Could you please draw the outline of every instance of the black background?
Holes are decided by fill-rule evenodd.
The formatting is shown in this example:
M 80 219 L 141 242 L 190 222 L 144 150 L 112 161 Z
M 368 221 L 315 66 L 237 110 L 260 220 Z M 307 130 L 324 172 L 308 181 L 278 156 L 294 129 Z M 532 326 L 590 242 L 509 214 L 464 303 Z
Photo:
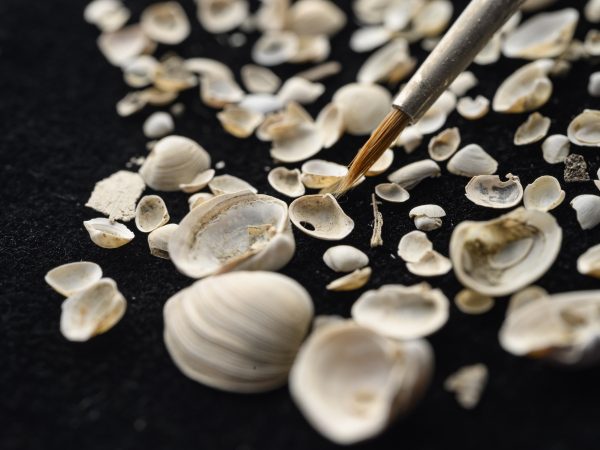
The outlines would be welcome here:
M 128 92 L 119 70 L 109 65 L 96 48 L 97 30 L 82 20 L 84 3 L 71 0 L 34 1 L 6 0 L 0 1 L 0 155 L 1 163 L 0 302 L 0 449 L 228 449 L 243 450 L 335 448 L 307 425 L 285 388 L 263 395 L 234 395 L 207 388 L 184 377 L 171 362 L 162 341 L 162 307 L 167 298 L 191 282 L 166 261 L 149 256 L 145 235 L 137 232 L 133 243 L 116 250 L 104 250 L 92 244 L 81 222 L 99 215 L 83 206 L 95 182 L 124 167 L 129 158 L 147 153 L 141 126 L 150 109 L 126 119 L 117 116 L 114 104 Z M 394 448 L 431 449 L 457 445 L 467 449 L 583 449 L 600 448 L 600 368 L 572 372 L 508 355 L 498 346 L 497 335 L 507 303 L 501 298 L 492 311 L 482 316 L 466 316 L 453 307 L 447 325 L 430 338 L 436 354 L 436 375 L 421 405 L 407 417 L 396 422 L 381 436 L 356 448 Z M 383 177 L 368 180 L 340 202 L 357 226 L 345 242 L 365 250 L 371 258 L 373 276 L 367 287 L 374 288 L 386 283 L 412 284 L 421 280 L 407 272 L 403 263 L 394 257 L 399 237 L 414 228 L 406 212 L 416 204 L 440 203 L 448 214 L 441 229 L 430 233 L 436 249 L 446 254 L 452 228 L 463 219 L 488 220 L 500 213 L 473 205 L 463 195 L 467 179 L 444 173 L 442 177 L 419 184 L 405 205 L 382 204 L 384 247 L 369 249 L 372 222 L 370 192 Z M 44 273 L 58 264 L 86 259 L 100 263 L 106 276 L 114 278 L 129 302 L 126 316 L 113 330 L 86 343 L 68 343 L 59 332 L 61 297 L 44 284 Z M 264 193 L 275 194 L 266 182 L 266 167 L 271 165 L 267 143 L 233 138 L 220 129 L 213 110 L 201 104 L 195 88 L 181 95 L 188 111 L 176 121 L 176 133 L 196 139 L 211 153 L 214 162 L 226 161 L 224 172 L 243 177 Z M 506 116 L 493 113 L 472 124 L 453 113 L 447 125 L 460 127 L 464 144 L 478 142 L 500 162 L 498 174 L 517 173 L 525 185 L 544 173 L 562 179 L 562 166 L 544 163 L 539 144 L 517 148 L 512 145 L 513 132 L 527 115 Z M 576 194 L 599 193 L 591 182 L 563 185 L 568 197 L 554 213 L 564 230 L 562 252 L 550 271 L 537 283 L 551 292 L 599 288 L 598 281 L 576 273 L 575 258 L 600 239 L 599 229 L 582 232 L 568 203 Z M 295 231 L 298 247 L 294 260 L 282 271 L 309 288 L 318 314 L 348 314 L 359 292 L 340 294 L 327 292 L 323 286 L 337 276 L 322 263 L 321 254 L 332 244 L 312 239 Z M 587 107 L 598 107 L 599 101 L 588 97 L 586 87 L 593 65 L 587 61 L 576 63 L 568 77 L 554 79 L 555 95 L 540 111 L 552 119 L 551 133 L 565 133 L 570 119 Z M 205 34 L 195 19 L 192 0 L 185 0 L 184 5 L 194 25 L 193 35 L 175 49 L 184 56 L 207 56 L 227 62 L 236 73 L 247 62 L 254 35 L 242 48 L 230 48 L 226 37 Z M 490 367 L 490 381 L 479 406 L 473 411 L 463 411 L 443 388 L 443 379 L 463 365 L 482 361 Z M 308 110 L 315 116 L 339 86 L 352 81 L 367 55 L 352 53 L 346 46 L 355 24 L 351 21 L 332 41 L 332 57 L 345 65 L 342 73 L 326 81 L 327 93 Z M 497 65 L 472 68 L 482 83 L 468 94 L 492 97 L 498 84 L 524 62 L 503 59 Z M 318 157 L 346 163 L 364 139 L 348 136 Z M 163 194 L 175 223 L 187 212 L 186 194 Z M 452 273 L 428 280 L 452 298 L 460 288 Z M 393 168 L 426 157 L 426 141 L 410 156 L 399 150 Z M 600 151 L 593 148 L 572 148 L 585 157 L 594 176 L 600 165 Z M 148 1 L 127 1 L 135 20 Z M 275 69 L 285 79 L 305 66 L 286 66 Z M 576 36 L 582 40 L 590 25 L 582 18 Z M 581 11 L 584 1 L 558 1 L 556 8 L 575 4 Z M 424 53 L 415 45 L 414 52 L 422 62 Z M 467 2 L 455 2 L 458 12 Z

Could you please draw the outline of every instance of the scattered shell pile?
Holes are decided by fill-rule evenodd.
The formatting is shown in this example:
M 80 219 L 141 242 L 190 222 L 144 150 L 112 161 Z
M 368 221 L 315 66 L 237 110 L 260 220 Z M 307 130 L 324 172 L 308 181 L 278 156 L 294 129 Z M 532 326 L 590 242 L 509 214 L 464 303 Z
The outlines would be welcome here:
M 315 239 L 337 242 L 323 254 L 323 264 L 334 272 L 326 289 L 336 291 L 358 290 L 370 283 L 373 259 L 390 258 L 380 248 L 346 246 L 342 241 L 354 231 L 355 223 L 335 197 L 321 192 L 348 173 L 343 160 L 330 161 L 342 135 L 368 136 L 388 112 L 393 96 L 421 61 L 410 52 L 417 45 L 431 51 L 457 12 L 448 0 L 353 0 L 351 18 L 331 0 L 264 0 L 253 13 L 247 0 L 196 0 L 197 17 L 191 18 L 176 0 L 148 5 L 136 23 L 122 0 L 94 0 L 85 8 L 84 19 L 101 30 L 96 44 L 109 63 L 121 69 L 131 92 L 116 103 L 120 117 L 139 113 L 147 106 L 163 109 L 148 115 L 142 127 L 151 153 L 139 160 L 139 171 L 120 170 L 97 183 L 86 205 L 104 216 L 83 222 L 93 244 L 111 250 L 125 245 L 136 236 L 128 222 L 147 235 L 149 254 L 171 260 L 177 270 L 197 281 L 174 295 L 164 305 L 164 341 L 174 363 L 187 377 L 220 390 L 249 393 L 271 390 L 288 383 L 293 400 L 313 427 L 335 443 L 348 444 L 371 438 L 415 405 L 429 384 L 433 369 L 433 350 L 424 338 L 444 327 L 452 315 L 448 296 L 437 287 L 436 278 L 452 271 L 464 289 L 453 294 L 455 307 L 466 314 L 483 314 L 494 306 L 497 297 L 513 295 L 499 337 L 502 348 L 515 355 L 546 359 L 563 365 L 584 365 L 599 362 L 600 290 L 549 294 L 532 284 L 544 276 L 559 255 L 564 230 L 552 214 L 555 208 L 572 209 L 584 235 L 598 244 L 600 217 L 600 173 L 592 181 L 587 161 L 600 145 L 600 109 L 580 109 L 566 128 L 537 111 L 553 99 L 553 79 L 567 73 L 575 63 L 598 63 L 598 30 L 592 30 L 583 42 L 575 38 L 578 22 L 600 23 L 600 1 L 590 0 L 582 13 L 573 8 L 538 12 L 552 2 L 529 1 L 494 37 L 476 59 L 471 71 L 463 72 L 420 121 L 405 129 L 394 145 L 410 153 L 426 144 L 420 160 L 388 171 L 401 151 L 390 148 L 366 175 L 383 180 L 373 190 L 391 208 L 403 209 L 405 223 L 417 229 L 398 237 L 398 254 L 410 275 L 429 281 L 368 287 L 351 307 L 351 319 L 320 317 L 313 321 L 313 301 L 305 289 L 289 277 L 275 273 L 294 258 L 298 230 Z M 126 299 L 95 262 L 76 262 L 53 268 L 46 276 L 47 283 L 64 297 L 60 329 L 67 340 L 84 341 L 109 330 L 125 313 Z M 213 163 L 209 151 L 190 138 L 174 134 L 180 114 L 187 114 L 178 94 L 195 88 L 207 110 L 212 109 L 230 138 L 267 142 L 275 165 L 265 176 L 275 196 L 260 193 L 248 181 L 221 171 L 225 163 Z M 458 127 L 444 128 L 449 115 L 462 115 L 468 128 L 487 115 L 520 114 L 514 133 L 514 173 L 498 172 L 497 150 L 464 140 Z M 184 57 L 162 48 L 186 41 L 197 21 L 205 31 L 227 37 L 230 47 L 242 46 L 251 32 L 258 35 L 245 64 L 238 74 L 222 62 L 199 55 Z M 407 203 L 420 183 L 434 184 L 439 176 L 463 184 L 470 207 L 496 211 L 492 220 L 472 221 L 468 211 L 444 211 L 444 205 Z M 341 71 L 342 65 L 330 59 L 330 38 L 354 21 L 360 25 L 347 44 L 355 53 L 368 53 L 353 82 L 330 93 L 325 80 Z M 485 364 L 463 367 L 444 383 L 464 408 L 475 408 L 489 375 Z M 490 99 L 476 92 L 478 66 L 493 64 L 501 58 L 528 60 L 501 82 Z M 565 184 L 548 174 L 532 180 L 519 178 L 518 153 L 539 152 L 539 164 L 565 164 Z M 600 243 L 582 254 L 569 269 L 591 277 L 600 278 Z M 188 193 L 190 211 L 174 224 L 160 192 Z M 276 67 L 282 64 L 305 64 L 295 76 L 281 80 Z M 431 239 L 441 229 L 452 231 L 450 243 L 435 250 Z M 381 233 L 384 217 L 373 198 L 378 246 L 382 246 Z M 323 96 L 330 102 L 314 117 L 304 108 Z M 597 71 L 586 86 L 572 86 L 599 96 Z M 586 192 L 575 197 L 567 189 L 572 182 L 585 183 Z

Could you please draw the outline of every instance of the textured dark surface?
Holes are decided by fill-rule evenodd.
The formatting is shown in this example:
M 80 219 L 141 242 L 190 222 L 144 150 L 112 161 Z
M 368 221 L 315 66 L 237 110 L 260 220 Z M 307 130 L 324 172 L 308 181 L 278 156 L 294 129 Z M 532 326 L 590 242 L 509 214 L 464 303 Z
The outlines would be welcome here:
M 334 448 L 307 425 L 284 388 L 268 394 L 252 396 L 233 395 L 213 390 L 185 378 L 171 362 L 162 341 L 162 306 L 167 298 L 192 281 L 178 274 L 170 262 L 149 256 L 145 236 L 137 232 L 133 242 L 119 250 L 102 250 L 91 243 L 81 221 L 98 215 L 83 206 L 95 182 L 124 167 L 129 158 L 146 153 L 141 125 L 149 110 L 124 120 L 116 115 L 114 105 L 127 91 L 119 70 L 109 65 L 95 48 L 96 30 L 81 19 L 84 3 L 71 0 L 36 1 L 1 0 L 0 9 L 0 145 L 2 204 L 0 236 L 2 267 L 0 278 L 0 449 L 230 449 L 245 450 Z M 570 372 L 506 354 L 499 346 L 496 335 L 504 316 L 506 301 L 501 298 L 491 312 L 480 317 L 463 315 L 452 305 L 449 323 L 430 339 L 436 354 L 436 375 L 420 407 L 375 440 L 357 447 L 428 449 L 459 446 L 465 449 L 598 449 L 600 407 L 599 368 Z M 342 201 L 342 207 L 356 220 L 356 229 L 346 241 L 368 252 L 374 271 L 368 289 L 387 283 L 412 284 L 421 280 L 409 274 L 394 254 L 400 236 L 414 228 L 406 212 L 416 204 L 439 203 L 448 213 L 440 230 L 430 233 L 436 249 L 446 254 L 452 227 L 464 219 L 489 219 L 500 213 L 472 205 L 463 195 L 467 179 L 444 174 L 441 178 L 426 181 L 412 191 L 410 201 L 402 205 L 382 204 L 384 247 L 368 249 L 372 220 L 370 193 L 380 178 L 368 180 Z M 60 296 L 43 283 L 43 274 L 55 265 L 78 260 L 93 260 L 102 266 L 106 275 L 115 279 L 129 302 L 126 316 L 113 330 L 84 344 L 69 343 L 59 334 Z M 215 112 L 200 103 L 195 89 L 182 95 L 188 112 L 176 121 L 176 132 L 198 140 L 218 160 L 228 164 L 223 171 L 247 179 L 262 192 L 273 194 L 266 182 L 266 166 L 271 166 L 267 144 L 252 139 L 238 140 L 224 133 L 215 118 Z M 478 142 L 500 162 L 498 174 L 517 173 L 525 185 L 544 173 L 562 179 L 563 164 L 551 166 L 543 161 L 539 144 L 518 148 L 512 146 L 513 132 L 527 115 L 503 116 L 493 113 L 476 123 L 467 123 L 454 112 L 447 124 L 460 126 L 464 143 Z M 565 231 L 561 255 L 539 284 L 551 292 L 600 287 L 597 280 L 580 276 L 574 267 L 577 256 L 600 239 L 600 229 L 582 232 L 568 203 L 577 194 L 598 192 L 592 182 L 564 185 L 566 200 L 554 213 Z M 336 276 L 321 261 L 322 252 L 332 244 L 311 239 L 296 232 L 298 251 L 284 272 L 305 285 L 313 296 L 317 313 L 348 315 L 352 302 L 360 293 L 332 294 L 323 287 Z M 568 77 L 555 80 L 555 96 L 541 111 L 552 119 L 551 133 L 564 133 L 571 118 L 586 108 L 600 106 L 585 93 L 588 76 L 594 70 L 589 62 L 578 62 Z M 483 361 L 490 368 L 490 381 L 479 406 L 473 411 L 463 411 L 442 387 L 443 380 L 462 365 Z M 242 48 L 230 49 L 225 37 L 205 35 L 195 21 L 193 36 L 175 50 L 186 56 L 208 56 L 227 61 L 236 72 L 249 58 L 250 41 Z M 366 55 L 352 54 L 346 46 L 353 22 L 332 41 L 332 58 L 344 63 L 344 72 L 327 82 L 327 93 L 309 109 L 314 116 L 339 86 L 352 81 Z M 498 83 L 524 62 L 504 59 L 492 67 L 473 67 L 482 83 L 470 93 L 492 97 Z M 320 157 L 346 163 L 364 139 L 347 137 Z M 187 211 L 185 194 L 164 194 L 174 222 L 180 220 Z M 428 281 L 452 298 L 460 288 L 452 273 Z M 598 149 L 572 148 L 584 156 L 593 175 L 600 166 Z M 426 142 L 410 156 L 398 151 L 394 167 L 426 157 Z M 286 66 L 275 70 L 285 78 L 302 68 Z M 147 2 L 127 2 L 136 17 Z M 590 25 L 581 21 L 576 36 L 582 39 Z M 581 10 L 582 1 L 559 1 L 557 7 L 575 4 Z M 192 1 L 183 2 L 193 18 Z M 414 48 L 421 61 L 424 52 Z

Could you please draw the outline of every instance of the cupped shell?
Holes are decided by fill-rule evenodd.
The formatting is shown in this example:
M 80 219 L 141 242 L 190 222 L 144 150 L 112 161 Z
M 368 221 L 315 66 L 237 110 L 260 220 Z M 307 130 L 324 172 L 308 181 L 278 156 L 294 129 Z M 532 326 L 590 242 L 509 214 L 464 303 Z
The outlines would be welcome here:
M 153 44 L 144 33 L 140 25 L 131 25 L 115 31 L 102 33 L 98 38 L 97 43 L 99 48 L 109 62 L 116 66 L 122 66 L 128 63 L 135 58 L 153 48 Z
M 291 203 L 289 212 L 292 223 L 298 228 L 305 233 L 316 238 L 326 240 L 340 240 L 349 235 L 354 228 L 354 221 L 346 215 L 334 197 L 330 194 L 321 195 L 317 194 L 300 197 Z
M 435 161 L 444 161 L 450 158 L 459 148 L 461 141 L 461 136 L 458 128 L 454 127 L 455 128 L 448 128 L 432 138 L 429 142 L 428 147 L 428 151 L 431 158 Z
M 552 135 L 545 139 L 542 145 L 543 157 L 546 162 L 552 164 L 556 164 L 564 162 L 568 156 L 570 151 L 570 142 L 567 136 L 556 134 L 557 135 Z
M 600 243 L 590 248 L 580 256 L 577 260 L 577 269 L 579 273 L 595 277 L 600 279 Z
M 293 3 L 288 12 L 287 19 L 290 29 L 300 35 L 324 35 L 331 36 L 338 32 L 346 23 L 346 15 L 335 3 L 327 0 L 300 0 Z
M 514 138 L 514 144 L 518 146 L 527 145 L 537 142 L 544 138 L 548 133 L 551 123 L 550 119 L 536 112 L 527 117 L 529 118 L 517 129 Z
M 594 147 L 600 147 L 600 110 L 593 110 L 587 109 L 576 117 L 575 117 L 569 125 L 567 134 L 570 141 L 576 145 Z
M 483 148 L 476 144 L 469 144 L 460 150 L 451 158 L 447 164 L 447 168 L 449 172 L 455 175 L 470 177 L 481 175 L 490 175 L 495 173 L 498 166 L 498 162 L 486 152 Z
M 354 247 L 347 245 L 340 245 L 338 246 L 330 247 L 323 255 L 323 260 L 328 267 L 336 272 L 350 272 L 359 269 L 368 265 L 369 259 L 365 253 Z
M 590 230 L 600 224 L 600 196 L 588 194 L 584 194 L 575 197 L 570 204 L 572 208 L 576 211 L 577 220 L 583 230 Z
M 435 177 L 439 177 L 441 173 L 441 170 L 438 164 L 434 161 L 426 158 L 425 160 L 417 161 L 404 166 L 391 173 L 387 178 L 390 182 L 399 184 L 404 189 L 409 190 L 413 188 L 426 178 Z
M 145 233 L 148 233 L 165 224 L 169 221 L 170 217 L 165 203 L 163 199 L 156 195 L 148 195 L 141 198 L 136 208 L 136 216 L 135 220 L 136 226 L 139 230 Z
M 518 177 L 511 174 L 506 175 L 507 181 L 501 181 L 500 177 L 496 175 L 479 175 L 472 178 L 465 188 L 466 197 L 474 203 L 481 206 L 492 208 L 510 208 L 515 206 L 520 202 L 523 197 L 523 188 Z
M 294 33 L 286 31 L 269 31 L 261 36 L 256 42 L 252 50 L 252 57 L 255 62 L 262 66 L 275 66 L 290 61 L 298 52 L 300 44 L 298 36 Z
M 140 18 L 140 24 L 145 34 L 154 41 L 165 44 L 173 45 L 178 44 L 187 38 L 190 33 L 190 25 L 184 10 L 178 2 L 174 1 L 167 1 L 169 2 L 156 3 L 149 6 L 144 10 Z
M 121 223 L 115 222 L 105 218 L 95 218 L 83 222 L 85 228 L 88 232 L 91 240 L 100 247 L 109 249 L 118 248 L 130 242 L 134 237 L 134 233 Z
M 208 184 L 208 187 L 214 195 L 231 194 L 243 191 L 249 191 L 253 193 L 257 193 L 257 190 L 247 182 L 237 177 L 227 174 L 214 177 Z
M 353 135 L 366 135 L 372 132 L 386 115 L 389 111 L 391 102 L 391 97 L 388 91 L 382 87 L 377 85 L 360 83 L 351 83 L 339 89 L 333 96 L 333 102 L 341 109 L 344 120 L 345 128 L 347 132 Z
M 197 0 L 197 15 L 200 22 L 204 29 L 211 33 L 222 33 L 230 31 L 238 27 L 245 21 L 248 16 L 249 8 L 248 0 Z
M 348 172 L 347 167 L 339 164 L 323 160 L 316 159 L 305 162 L 302 166 L 302 182 L 307 188 L 316 189 L 326 188 L 333 185 L 344 177 Z
M 305 194 L 305 187 L 301 180 L 301 172 L 297 169 L 288 169 L 284 167 L 276 167 L 270 171 L 267 178 L 271 187 L 277 191 L 289 197 L 294 198 L 299 197 Z
M 47 273 L 44 278 L 47 284 L 51 286 L 57 292 L 66 297 L 83 290 L 94 284 L 102 278 L 102 269 L 98 264 L 86 261 L 68 263 L 54 268 Z
M 538 178 L 532 183 L 526 186 L 523 199 L 525 208 L 543 211 L 545 212 L 554 209 L 562 203 L 565 197 L 565 193 L 561 188 L 559 181 L 554 177 L 547 175 L 545 175 Z
M 148 234 L 148 244 L 151 255 L 165 259 L 170 259 L 168 251 L 168 243 L 172 235 L 178 227 L 178 224 L 174 224 L 170 223 L 160 227 Z
M 433 250 L 433 245 L 425 233 L 416 229 L 406 234 L 400 239 L 397 254 L 406 262 L 417 262 L 423 258 L 428 252 Z
M 397 183 L 383 183 L 375 186 L 375 192 L 378 197 L 386 201 L 394 203 L 401 203 L 407 201 L 410 197 L 409 192 Z

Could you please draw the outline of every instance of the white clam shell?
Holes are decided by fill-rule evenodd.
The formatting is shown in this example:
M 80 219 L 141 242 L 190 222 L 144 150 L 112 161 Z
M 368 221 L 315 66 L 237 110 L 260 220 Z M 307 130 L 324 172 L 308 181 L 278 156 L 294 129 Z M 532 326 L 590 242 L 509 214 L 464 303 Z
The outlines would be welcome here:
M 346 15 L 334 2 L 323 0 L 299 0 L 292 4 L 287 13 L 287 19 L 289 28 L 300 35 L 321 35 L 332 36 L 345 26 L 346 22 Z
M 172 45 L 179 44 L 189 36 L 191 29 L 186 13 L 179 3 L 175 1 L 167 1 L 153 4 L 144 9 L 140 18 L 140 25 L 145 34 L 151 39 L 160 43 Z
M 214 194 L 205 192 L 202 192 L 194 194 L 188 198 L 188 203 L 190 211 L 191 210 L 208 200 L 214 197 Z
M 136 208 L 136 215 L 135 222 L 137 229 L 145 233 L 148 233 L 166 224 L 170 218 L 166 205 L 163 199 L 156 195 L 148 195 L 141 198 Z
M 416 14 L 413 18 L 413 30 L 416 35 L 426 37 L 435 37 L 441 34 L 447 27 L 453 15 L 454 7 L 451 1 L 447 0 L 433 0 L 428 2 L 421 8 L 417 10 Z
M 165 325 L 164 338 L 167 349 L 173 361 L 184 374 L 193 380 L 220 390 L 239 393 L 251 393 L 269 391 L 285 384 L 291 365 L 313 318 L 313 307 L 311 297 L 302 286 L 292 279 L 280 274 L 260 272 L 237 272 L 213 276 L 197 282 L 177 293 L 166 302 L 163 313 Z
M 490 175 L 496 172 L 498 165 L 497 161 L 486 152 L 482 147 L 477 144 L 469 144 L 457 152 L 447 163 L 447 169 L 451 174 L 469 177 L 480 175 Z
M 445 90 L 436 101 L 414 126 L 423 135 L 434 133 L 443 127 L 446 122 L 448 116 L 455 108 L 457 104 L 457 98 L 450 90 Z
M 595 97 L 600 97 L 600 70 L 599 72 L 595 72 L 590 75 L 588 85 L 588 92 L 590 96 Z
M 418 261 L 406 263 L 406 267 L 409 272 L 417 276 L 426 277 L 440 276 L 449 272 L 452 268 L 452 264 L 451 260 L 434 250 L 427 250 Z
M 358 269 L 327 284 L 326 289 L 332 291 L 348 291 L 360 289 L 368 282 L 372 273 L 372 269 L 369 267 L 364 267 L 366 268 Z
M 366 173 L 365 175 L 369 177 L 379 175 L 389 169 L 392 164 L 394 160 L 394 151 L 390 149 L 386 149 L 382 155 L 373 165 Z
M 340 245 L 338 246 L 330 247 L 323 255 L 323 260 L 328 267 L 336 272 L 351 272 L 369 265 L 369 258 L 365 253 L 358 249 L 348 245 Z
M 168 251 L 168 243 L 170 238 L 178 227 L 178 224 L 170 223 L 157 228 L 148 234 L 148 244 L 151 255 L 165 259 L 170 259 Z
M 567 136 L 556 134 L 557 135 L 552 135 L 545 139 L 542 145 L 543 157 L 546 162 L 552 164 L 556 164 L 564 162 L 570 151 L 570 142 Z
M 148 186 L 159 191 L 174 191 L 179 190 L 179 185 L 191 182 L 199 173 L 209 169 L 211 160 L 209 155 L 202 147 L 192 140 L 181 136 L 171 135 L 158 141 L 140 169 L 140 174 Z
M 582 254 L 577 260 L 577 268 L 578 272 L 584 275 L 594 276 L 592 277 L 600 278 L 600 244 L 591 247 Z
M 439 177 L 441 173 L 441 170 L 438 164 L 434 161 L 429 159 L 425 159 L 404 166 L 391 173 L 387 178 L 390 182 L 398 184 L 405 189 L 409 190 L 413 188 L 426 178 L 435 177 Z
M 194 193 L 200 190 L 205 188 L 208 184 L 214 177 L 215 173 L 215 169 L 208 169 L 198 174 L 191 182 L 187 183 L 183 183 L 179 185 L 180 190 L 186 193 Z
M 424 257 L 426 253 L 433 250 L 433 245 L 425 233 L 416 229 L 404 235 L 399 242 L 397 254 L 406 262 L 416 263 Z
M 332 101 L 341 109 L 344 120 L 345 128 L 348 133 L 354 135 L 366 135 L 373 132 L 389 111 L 392 99 L 390 93 L 381 86 L 361 83 L 352 83 L 344 86 L 335 93 Z
M 218 79 L 226 78 L 235 79 L 234 74 L 228 66 L 216 60 L 208 58 L 195 57 L 186 59 L 183 64 L 184 68 L 188 71 L 200 75 L 202 78 L 207 77 Z
M 125 82 L 132 87 L 139 88 L 149 86 L 153 81 L 160 63 L 153 56 L 147 55 L 141 55 L 126 63 L 122 68 Z
M 479 363 L 460 368 L 459 370 L 448 377 L 444 383 L 444 388 L 448 391 L 455 393 L 457 401 L 461 407 L 469 410 L 475 408 L 478 404 L 488 379 L 488 368 L 483 364 Z
M 86 341 L 96 335 L 106 332 L 116 324 L 124 315 L 126 307 L 126 300 L 118 290 L 116 284 L 112 279 L 105 278 L 98 281 L 85 289 L 75 293 L 63 302 L 60 323 L 60 330 L 64 337 L 71 341 Z
M 386 82 L 393 84 L 401 81 L 409 75 L 414 69 L 416 65 L 416 59 L 410 56 L 410 52 L 407 40 L 402 38 L 397 38 L 392 41 L 371 55 L 363 64 L 359 70 L 357 76 L 358 83 L 367 83 Z
M 155 112 L 146 119 L 143 125 L 143 131 L 145 136 L 152 139 L 161 138 L 171 133 L 174 128 L 174 124 L 172 116 L 168 113 L 164 112 Z
M 258 113 L 265 114 L 281 110 L 285 106 L 280 98 L 279 98 L 273 94 L 248 94 L 236 105 L 240 108 Z
M 125 225 L 117 222 L 113 222 L 105 218 L 95 218 L 83 222 L 84 226 L 88 232 L 91 240 L 100 247 L 110 249 L 120 247 L 130 242 L 134 237 L 134 233 L 128 229 Z
M 243 191 L 249 191 L 253 193 L 257 193 L 257 190 L 245 181 L 237 177 L 227 174 L 214 177 L 208 184 L 208 187 L 214 195 L 231 194 Z
M 442 220 L 441 218 L 446 216 L 445 211 L 440 206 L 433 204 L 427 204 L 414 207 L 409 212 L 409 217 L 414 220 L 416 228 L 423 231 L 432 231 L 442 226 Z
M 450 158 L 459 148 L 461 141 L 461 136 L 458 128 L 454 127 L 455 128 L 449 128 L 439 133 L 430 140 L 428 146 L 429 157 L 435 161 L 444 161 Z
M 499 334 L 500 345 L 507 351 L 518 356 L 525 356 L 540 357 L 564 365 L 572 365 L 583 366 L 597 362 L 600 356 L 599 348 L 600 338 L 598 331 L 598 327 L 600 303 L 600 291 L 579 291 L 557 294 L 549 296 L 547 301 L 536 301 L 523 305 L 507 316 Z
M 121 170 L 102 180 L 96 183 L 93 191 L 85 205 L 101 213 L 108 215 L 111 220 L 116 220 L 129 221 L 135 217 L 135 204 L 145 188 L 145 183 L 141 176 L 137 173 Z
M 576 212 L 578 222 L 583 230 L 589 230 L 600 224 L 600 196 L 588 194 L 584 194 L 575 197 L 571 202 L 571 206 Z
M 199 278 L 217 273 L 235 270 L 277 270 L 286 265 L 293 256 L 295 249 L 295 243 L 288 217 L 287 204 L 275 198 L 246 191 L 230 194 L 222 194 L 195 207 L 184 217 L 169 241 L 168 251 L 173 262 L 179 271 L 190 277 Z
M 506 316 L 507 316 L 516 310 L 529 303 L 534 301 L 545 300 L 550 296 L 547 291 L 539 286 L 531 285 L 518 291 L 511 296 L 508 306 L 506 310 Z
M 450 253 L 456 276 L 463 285 L 485 295 L 498 296 L 511 294 L 535 281 L 546 273 L 558 255 L 562 239 L 562 230 L 553 217 L 544 212 L 519 208 L 494 220 L 480 222 L 468 221 L 462 222 L 454 229 L 450 243 Z
M 270 151 L 271 157 L 276 160 L 286 163 L 292 163 L 301 161 L 309 158 L 320 152 L 323 147 L 323 137 L 318 126 L 312 122 L 297 122 L 287 128 L 284 134 L 273 138 L 273 146 Z
M 375 194 L 380 198 L 386 201 L 396 203 L 401 203 L 407 201 L 410 197 L 409 192 L 397 183 L 384 183 L 378 184 L 375 188 Z
M 284 31 L 269 31 L 261 36 L 256 42 L 252 50 L 252 58 L 258 64 L 264 66 L 275 66 L 290 61 L 298 52 L 300 43 L 298 37 L 295 33 Z
M 344 118 L 341 109 L 334 103 L 329 103 L 322 109 L 316 119 L 317 126 L 322 136 L 322 146 L 325 148 L 331 148 L 340 138 L 344 131 Z
M 251 64 L 242 66 L 240 74 L 243 84 L 249 92 L 256 94 L 273 94 L 278 90 L 281 84 L 281 80 L 274 72 L 267 68 Z
M 573 119 L 569 125 L 567 133 L 569 140 L 576 145 L 594 147 L 600 147 L 600 110 L 594 110 L 586 109 L 586 110 Z
M 102 278 L 102 269 L 98 264 L 86 261 L 68 263 L 54 268 L 47 273 L 44 278 L 47 284 L 51 286 L 57 292 L 66 297 L 83 290 L 91 286 Z
M 108 61 L 115 66 L 123 66 L 135 58 L 153 48 L 153 44 L 144 33 L 140 25 L 134 24 L 115 31 L 102 33 L 98 38 L 97 43 L 99 48 Z
M 331 194 L 320 195 L 319 194 L 300 197 L 291 203 L 289 209 L 290 219 L 295 226 L 305 233 L 316 238 L 326 240 L 340 240 L 349 235 L 354 228 L 354 221 L 346 215 L 337 201 Z
M 317 328 L 302 346 L 290 374 L 290 391 L 294 401 L 310 424 L 327 438 L 338 444 L 350 444 L 370 438 L 383 431 L 398 414 L 405 413 L 419 400 L 429 383 L 433 361 L 432 350 L 425 340 L 402 342 L 386 338 L 351 321 L 331 321 Z
M 420 146 L 423 140 L 423 134 L 417 127 L 413 125 L 405 128 L 400 134 L 394 143 L 393 146 L 403 147 L 406 153 L 410 154 Z
M 248 138 L 264 120 L 264 115 L 261 113 L 235 105 L 226 105 L 224 109 L 217 113 L 217 117 L 224 129 L 229 133 L 238 138 Z
M 543 211 L 548 211 L 554 209 L 562 203 L 565 197 L 565 193 L 561 188 L 559 181 L 554 177 L 547 175 L 545 175 L 538 178 L 532 183 L 526 186 L 523 198 L 525 208 Z
M 494 305 L 494 298 L 479 293 L 470 289 L 463 289 L 454 297 L 455 304 L 460 311 L 464 313 L 474 315 L 483 314 L 489 311 Z
M 247 0 L 197 0 L 197 16 L 203 28 L 210 33 L 222 33 L 230 31 L 238 27 L 245 21 L 248 16 L 249 10 L 249 4 Z
M 516 206 L 520 202 L 523 197 L 523 188 L 518 177 L 508 173 L 506 181 L 501 181 L 500 177 L 496 175 L 479 175 L 472 178 L 465 188 L 466 197 L 474 203 L 481 206 L 492 208 L 508 208 Z
M 586 18 L 589 22 L 596 23 L 600 23 L 600 0 L 588 0 L 588 1 L 584 9 L 584 13 Z
M 489 112 L 490 106 L 490 101 L 486 98 L 480 95 L 475 98 L 467 97 L 463 97 L 458 100 L 456 107 L 457 112 L 463 117 L 469 120 L 477 120 L 485 116 Z
M 527 145 L 540 141 L 546 136 L 550 128 L 551 122 L 549 118 L 543 116 L 537 112 L 535 112 L 529 116 L 527 120 L 523 124 L 518 127 L 514 136 L 514 144 L 518 146 Z
M 294 198 L 299 197 L 305 194 L 305 187 L 302 183 L 301 178 L 301 172 L 297 169 L 288 169 L 284 167 L 276 167 L 270 171 L 267 178 L 271 187 L 277 191 L 289 197 Z
M 428 283 L 421 283 L 411 286 L 406 286 L 398 284 L 390 285 L 385 285 L 376 290 L 367 291 L 355 302 L 352 308 L 352 317 L 358 324 L 390 338 L 403 340 L 425 337 L 439 330 L 448 321 L 449 302 L 441 290 L 432 288 Z
M 336 163 L 317 159 L 305 162 L 301 167 L 303 184 L 308 188 L 316 189 L 327 188 L 343 178 L 348 172 L 347 167 Z
M 459 74 L 456 78 L 450 85 L 448 89 L 452 92 L 458 97 L 464 96 L 467 92 L 478 84 L 478 80 L 474 74 L 470 71 L 464 71 Z

